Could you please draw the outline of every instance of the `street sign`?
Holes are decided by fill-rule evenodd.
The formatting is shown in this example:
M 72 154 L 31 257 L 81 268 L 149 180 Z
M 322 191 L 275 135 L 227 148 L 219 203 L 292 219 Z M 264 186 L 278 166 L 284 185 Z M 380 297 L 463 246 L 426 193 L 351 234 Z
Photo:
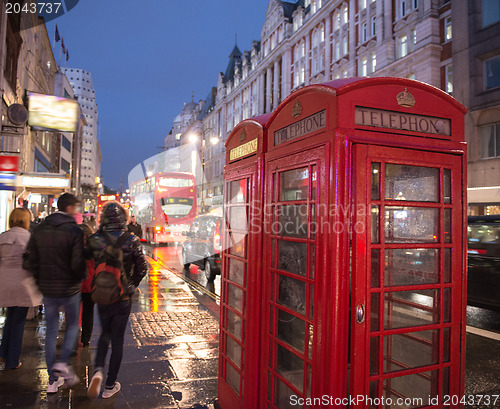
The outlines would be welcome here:
M 0 172 L 17 172 L 19 169 L 19 157 L 17 156 L 0 156 Z
M 0 190 L 4 190 L 15 191 L 16 189 L 16 175 L 11 173 L 8 173 L 0 172 Z

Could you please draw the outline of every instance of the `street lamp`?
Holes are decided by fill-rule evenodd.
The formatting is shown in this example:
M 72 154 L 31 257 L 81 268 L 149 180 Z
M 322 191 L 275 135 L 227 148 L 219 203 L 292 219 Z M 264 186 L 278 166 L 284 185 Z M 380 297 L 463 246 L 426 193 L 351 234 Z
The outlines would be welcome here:
M 202 134 L 197 134 L 193 132 L 189 134 L 188 138 L 189 142 L 193 144 L 197 144 L 199 140 L 199 137 L 201 137 L 201 164 L 202 168 L 201 181 L 202 183 L 201 188 L 202 190 L 201 199 L 202 210 L 204 211 L 205 204 L 204 199 L 204 191 L 205 159 L 205 150 L 208 148 L 207 143 L 207 138 L 212 146 L 214 146 L 218 144 L 220 140 L 215 134 L 214 129 L 208 128 L 202 130 Z M 208 138 L 208 137 L 209 134 L 213 135 Z M 193 170 L 194 168 L 194 162 L 193 163 Z M 194 160 L 194 155 L 192 159 Z

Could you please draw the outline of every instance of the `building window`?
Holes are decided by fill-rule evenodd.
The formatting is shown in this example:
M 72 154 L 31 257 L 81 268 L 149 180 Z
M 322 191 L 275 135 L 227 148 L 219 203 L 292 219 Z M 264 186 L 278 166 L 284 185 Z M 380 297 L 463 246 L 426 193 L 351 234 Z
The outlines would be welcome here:
M 497 123 L 479 127 L 480 137 L 482 145 L 482 158 L 489 158 L 496 157 L 500 156 L 500 123 Z
M 313 41 L 313 48 L 316 48 L 319 44 L 319 37 L 318 32 L 316 29 L 313 33 L 313 37 L 312 35 Z
M 343 23 L 346 24 L 348 23 L 348 9 L 347 5 L 344 5 L 343 10 L 342 8 L 343 19 Z
M 361 38 L 363 43 L 367 41 L 367 26 L 366 22 L 363 22 L 361 28 Z
M 321 25 L 320 30 L 320 41 L 323 42 L 325 41 L 325 29 L 324 25 Z
M 347 37 L 344 37 L 343 40 L 343 47 L 342 52 L 343 50 L 343 55 L 347 55 L 348 53 L 348 41 Z
M 342 72 L 342 76 L 343 78 L 347 78 L 348 77 L 348 73 L 347 70 L 343 70 Z
M 61 142 L 63 147 L 69 152 L 71 152 L 71 143 L 63 134 L 62 136 L 62 142 Z
M 451 64 L 445 66 L 445 88 L 447 93 L 452 94 L 453 92 L 453 68 Z
M 366 8 L 367 6 L 367 0 L 361 0 L 359 1 L 360 9 L 361 10 L 362 10 Z
M 334 56 L 336 62 L 340 57 L 340 45 L 339 41 L 335 41 L 334 46 Z
M 405 57 L 408 53 L 408 40 L 406 35 L 403 36 L 398 39 L 399 44 L 399 48 L 398 46 L 399 52 L 399 56 L 400 58 Z
M 400 16 L 402 17 L 406 16 L 407 12 L 408 12 L 407 7 L 407 0 L 399 0 L 399 6 Z
M 311 0 L 305 0 L 304 8 L 305 7 L 306 8 L 311 4 Z
M 339 11 L 336 11 L 334 15 L 333 22 L 334 31 L 338 30 L 340 28 L 341 18 L 340 20 L 340 15 Z
M 372 54 L 371 55 L 371 71 L 372 73 L 376 71 L 376 54 L 374 53 Z
M 411 37 L 412 51 L 414 51 L 416 49 L 417 37 L 416 29 L 412 29 L 411 32 Z
M 367 58 L 365 57 L 363 57 L 361 61 L 361 76 L 367 76 Z
M 446 17 L 444 20 L 444 31 L 445 41 L 450 41 L 452 38 L 452 22 L 451 17 Z
M 500 55 L 484 61 L 484 68 L 485 88 L 490 89 L 500 87 Z
M 374 36 L 376 35 L 376 17 L 372 17 L 371 20 L 371 35 Z
M 500 21 L 500 0 L 482 0 L 482 19 L 483 27 L 493 24 Z
M 61 158 L 61 169 L 68 173 L 70 170 L 70 163 L 63 158 Z
M 316 0 L 312 0 L 312 5 L 311 9 L 313 14 L 316 13 L 317 9 L 317 7 Z

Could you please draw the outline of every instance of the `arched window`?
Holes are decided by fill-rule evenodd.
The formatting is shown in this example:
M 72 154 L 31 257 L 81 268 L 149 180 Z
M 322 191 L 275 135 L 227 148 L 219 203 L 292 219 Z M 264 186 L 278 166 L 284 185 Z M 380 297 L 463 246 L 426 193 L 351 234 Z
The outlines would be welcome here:
M 337 10 L 334 15 L 333 19 L 333 23 L 334 31 L 338 30 L 340 27 L 341 21 L 340 16 L 340 12 Z
M 325 40 L 325 26 L 322 24 L 320 28 L 320 42 L 324 42 Z
M 318 46 L 319 42 L 318 30 L 317 32 L 316 28 L 313 32 L 313 37 L 312 35 L 313 41 L 313 48 L 316 48 Z
M 344 5 L 342 10 L 343 18 L 343 23 L 346 24 L 348 23 L 349 16 L 348 15 L 348 9 L 347 5 Z

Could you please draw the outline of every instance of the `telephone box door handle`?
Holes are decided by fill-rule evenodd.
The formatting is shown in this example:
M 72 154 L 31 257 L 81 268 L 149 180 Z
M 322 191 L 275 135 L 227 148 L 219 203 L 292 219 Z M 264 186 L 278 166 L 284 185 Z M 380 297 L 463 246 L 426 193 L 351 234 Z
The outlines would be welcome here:
M 363 323 L 365 319 L 365 308 L 363 304 L 358 304 L 356 307 L 356 313 L 355 311 L 356 317 L 356 322 L 359 324 Z

